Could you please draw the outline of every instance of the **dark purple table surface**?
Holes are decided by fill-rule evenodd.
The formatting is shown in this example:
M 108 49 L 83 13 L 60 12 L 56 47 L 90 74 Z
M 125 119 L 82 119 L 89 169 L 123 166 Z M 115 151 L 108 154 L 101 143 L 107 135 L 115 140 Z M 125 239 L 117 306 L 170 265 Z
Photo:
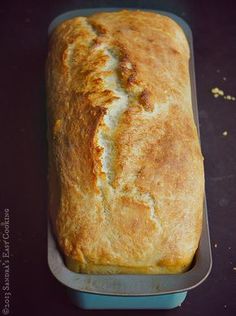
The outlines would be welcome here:
M 232 268 L 236 267 L 236 101 L 230 101 L 220 97 L 215 99 L 209 90 L 215 86 L 223 89 L 227 94 L 236 96 L 236 1 L 146 1 L 74 1 L 70 0 L 46 1 L 11 1 L 0 1 L 1 46 L 0 55 L 1 70 L 0 79 L 1 120 L 0 193 L 0 221 L 4 220 L 4 209 L 9 209 L 10 223 L 10 315 L 54 315 L 121 314 L 123 311 L 82 311 L 71 305 L 65 293 L 65 288 L 54 279 L 49 270 L 47 263 L 46 227 L 47 223 L 47 156 L 44 72 L 47 49 L 47 29 L 50 22 L 57 15 L 69 10 L 89 7 L 122 6 L 132 6 L 170 11 L 185 19 L 193 30 L 197 89 L 202 147 L 205 158 L 206 188 L 213 255 L 213 269 L 207 280 L 197 288 L 191 291 L 182 307 L 172 311 L 129 311 L 129 315 L 236 315 L 236 271 Z M 3 276 L 4 268 L 2 264 L 4 260 L 0 258 L 1 281 L 0 294 L 1 300 L 7 291 L 1 288 L 5 280 Z M 0 226 L 1 231 L 0 256 L 4 248 L 2 233 L 4 226 Z M 225 131 L 229 132 L 227 136 L 221 135 Z M 4 306 L 2 300 L 0 312 Z

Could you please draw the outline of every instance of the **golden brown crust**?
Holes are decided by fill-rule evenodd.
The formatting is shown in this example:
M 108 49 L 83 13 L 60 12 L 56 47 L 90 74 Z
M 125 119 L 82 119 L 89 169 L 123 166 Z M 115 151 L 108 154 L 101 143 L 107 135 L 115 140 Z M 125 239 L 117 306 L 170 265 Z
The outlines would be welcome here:
M 180 27 L 169 18 L 157 14 L 138 11 L 121 11 L 114 13 L 99 13 L 87 18 L 81 17 L 63 22 L 54 31 L 51 37 L 47 68 L 48 111 L 49 123 L 49 180 L 50 198 L 49 205 L 59 244 L 67 258 L 67 265 L 74 270 L 89 273 L 176 273 L 184 271 L 189 267 L 198 245 L 201 231 L 204 182 L 202 157 L 192 113 L 188 63 L 189 59 L 188 44 Z

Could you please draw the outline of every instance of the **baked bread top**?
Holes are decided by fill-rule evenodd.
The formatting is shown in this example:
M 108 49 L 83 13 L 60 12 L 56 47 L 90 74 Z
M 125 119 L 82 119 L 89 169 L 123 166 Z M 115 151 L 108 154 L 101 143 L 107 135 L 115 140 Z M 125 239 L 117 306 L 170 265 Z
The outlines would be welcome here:
M 201 232 L 204 184 L 203 161 L 192 111 L 189 69 L 189 47 L 182 29 L 170 18 L 154 13 L 138 11 L 120 11 L 111 13 L 98 13 L 89 17 L 78 17 L 61 23 L 51 34 L 47 66 L 49 165 L 49 206 L 52 220 L 59 244 L 67 258 L 67 264 L 73 270 L 88 273 L 176 273 L 185 271 L 190 265 L 198 245 Z

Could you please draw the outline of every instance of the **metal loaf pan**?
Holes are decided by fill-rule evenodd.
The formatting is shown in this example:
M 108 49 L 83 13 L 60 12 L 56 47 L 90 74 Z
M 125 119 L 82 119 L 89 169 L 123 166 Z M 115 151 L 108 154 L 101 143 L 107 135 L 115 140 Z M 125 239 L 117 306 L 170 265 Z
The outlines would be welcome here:
M 89 309 L 166 309 L 173 308 L 181 304 L 186 297 L 187 291 L 201 284 L 207 277 L 211 270 L 212 262 L 209 232 L 206 199 L 204 201 L 203 227 L 199 247 L 195 256 L 194 263 L 191 269 L 185 273 L 173 275 L 91 275 L 75 273 L 69 270 L 65 265 L 61 254 L 58 249 L 49 225 L 48 236 L 48 264 L 53 275 L 68 288 L 69 294 L 76 305 L 82 308 Z M 195 80 L 192 34 L 190 27 L 182 19 L 175 15 L 167 12 L 141 9 L 145 11 L 152 11 L 170 17 L 180 25 L 184 32 L 189 43 L 191 53 L 190 64 L 191 89 L 192 95 L 192 103 L 195 122 L 199 133 L 199 127 Z M 87 16 L 96 12 L 107 11 L 117 11 L 122 9 L 135 10 L 138 9 L 120 8 L 96 8 L 92 9 L 84 9 L 67 12 L 55 18 L 49 26 L 49 35 L 60 22 L 78 16 Z

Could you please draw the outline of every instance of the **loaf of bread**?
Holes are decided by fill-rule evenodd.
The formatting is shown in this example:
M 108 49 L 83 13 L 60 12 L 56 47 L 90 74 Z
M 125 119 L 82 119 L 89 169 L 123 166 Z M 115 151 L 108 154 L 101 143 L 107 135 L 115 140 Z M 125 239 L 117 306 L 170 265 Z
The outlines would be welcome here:
M 179 273 L 187 270 L 190 266 L 198 245 L 201 233 L 204 186 L 203 160 L 192 110 L 189 68 L 189 45 L 182 30 L 172 19 L 155 13 L 123 10 L 118 12 L 98 13 L 89 17 L 77 17 L 63 22 L 51 33 L 47 67 L 49 166 L 49 206 L 51 218 L 59 246 L 64 254 L 67 267 L 77 272 L 99 274 L 122 273 L 134 274 L 138 273 L 147 274 Z

